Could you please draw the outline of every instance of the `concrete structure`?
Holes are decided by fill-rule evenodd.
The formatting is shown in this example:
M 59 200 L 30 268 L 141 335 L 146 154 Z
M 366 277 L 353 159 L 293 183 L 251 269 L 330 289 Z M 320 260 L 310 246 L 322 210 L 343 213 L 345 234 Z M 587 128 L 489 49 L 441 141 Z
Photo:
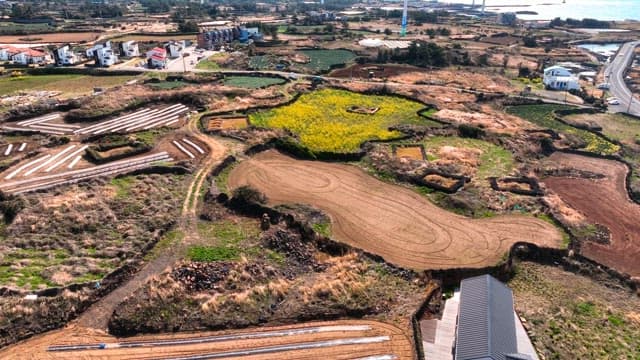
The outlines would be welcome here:
M 166 68 L 168 59 L 166 49 L 157 47 L 147 52 L 146 56 L 147 56 L 148 67 L 153 68 L 158 68 L 162 69 Z
M 135 41 L 127 41 L 119 44 L 120 54 L 121 56 L 126 57 L 136 57 L 140 56 L 140 53 L 138 43 Z
M 110 41 L 108 41 L 103 44 L 97 44 L 91 48 L 86 50 L 86 54 L 87 58 L 91 58 L 95 60 L 96 66 L 104 67 L 108 67 L 115 64 L 118 60 L 117 56 L 113 50 Z
M 79 60 L 79 56 L 72 51 L 69 45 L 66 45 L 61 47 L 54 50 L 53 53 L 55 64 L 58 66 L 67 66 L 76 64 Z
M 513 308 L 513 299 L 511 290 L 496 279 L 488 275 L 484 275 L 463 280 L 459 291 L 455 292 L 452 298 L 447 300 L 440 320 L 422 320 L 421 325 L 425 358 L 431 360 L 510 360 L 521 359 L 538 360 L 537 355 L 526 332 Z
M 571 73 L 568 69 L 560 66 L 554 66 L 544 69 L 543 83 L 548 89 L 557 90 L 575 90 L 580 89 L 580 85 L 577 77 Z
M 23 65 L 36 64 L 45 64 L 50 58 L 48 54 L 44 52 L 33 49 L 28 48 L 24 48 L 19 50 L 18 48 L 19 52 L 11 56 L 11 60 L 15 63 Z

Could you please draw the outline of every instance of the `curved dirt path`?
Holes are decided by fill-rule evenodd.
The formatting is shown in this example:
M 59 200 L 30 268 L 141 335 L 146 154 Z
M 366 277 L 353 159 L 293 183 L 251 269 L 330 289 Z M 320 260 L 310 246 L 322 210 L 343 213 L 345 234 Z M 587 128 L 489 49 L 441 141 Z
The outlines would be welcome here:
M 385 183 L 376 179 L 354 166 L 314 161 L 302 161 L 291 158 L 274 151 L 267 151 L 239 164 L 230 174 L 229 185 L 233 189 L 243 185 L 249 185 L 265 193 L 271 203 L 307 203 L 323 210 L 331 216 L 333 236 L 338 240 L 383 257 L 387 261 L 400 266 L 415 269 L 443 269 L 463 267 L 483 267 L 496 264 L 515 242 L 524 241 L 547 247 L 560 247 L 562 240 L 560 232 L 552 225 L 532 217 L 522 216 L 503 216 L 487 219 L 471 219 L 443 210 L 409 189 Z
M 547 161 L 555 167 L 570 168 L 606 175 L 604 179 L 594 180 L 582 178 L 560 177 L 550 177 L 543 179 L 544 184 L 559 195 L 568 205 L 584 214 L 590 222 L 606 226 L 611 234 L 611 240 L 609 244 L 601 244 L 593 242 L 583 242 L 580 252 L 585 256 L 607 266 L 632 276 L 640 276 L 640 206 L 629 198 L 626 187 L 627 168 L 622 162 L 556 152 Z
M 180 259 L 186 247 L 199 239 L 196 227 L 196 212 L 198 204 L 200 191 L 207 176 L 214 166 L 222 159 L 226 152 L 226 148 L 214 139 L 200 133 L 197 125 L 198 117 L 194 117 L 187 125 L 189 135 L 196 138 L 207 145 L 208 149 L 207 156 L 196 173 L 188 189 L 183 205 L 179 228 L 185 235 L 181 242 L 171 245 L 160 254 L 147 263 L 129 280 L 94 304 L 78 318 L 77 323 L 80 326 L 95 329 L 106 330 L 108 322 L 115 308 L 128 296 L 132 294 L 151 277 L 162 272 L 176 261 Z

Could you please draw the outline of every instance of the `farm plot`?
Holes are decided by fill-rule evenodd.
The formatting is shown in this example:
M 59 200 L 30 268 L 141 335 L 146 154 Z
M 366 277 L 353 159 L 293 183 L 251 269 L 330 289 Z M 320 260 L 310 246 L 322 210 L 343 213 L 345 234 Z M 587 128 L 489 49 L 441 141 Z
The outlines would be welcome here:
M 173 160 L 167 152 L 161 152 L 83 169 L 77 170 L 71 170 L 79 161 L 87 146 L 72 145 L 53 155 L 49 154 L 44 155 L 19 166 L 15 169 L 10 169 L 3 173 L 4 181 L 0 183 L 0 190 L 16 194 L 42 190 L 58 186 L 76 183 L 94 178 L 129 172 L 150 166 L 158 162 L 165 162 Z M 66 171 L 55 173 L 55 169 L 60 167 L 67 162 Z M 37 172 L 43 173 L 39 176 L 32 176 Z M 19 176 L 20 180 L 12 180 Z
M 92 93 L 95 87 L 107 88 L 125 84 L 128 81 L 135 78 L 134 76 L 93 76 L 73 74 L 66 74 L 64 75 L 28 75 L 17 77 L 12 77 L 0 78 L 0 95 L 6 95 L 21 91 L 54 91 L 61 92 L 65 97 L 88 94 Z
M 283 79 L 275 77 L 266 77 L 244 76 L 228 76 L 223 81 L 224 85 L 236 87 L 255 89 L 260 88 L 266 87 L 274 85 L 279 85 L 287 82 Z
M 187 138 L 183 138 L 180 140 L 172 140 L 172 144 L 178 149 L 179 149 L 181 153 L 185 155 L 190 159 L 195 159 L 200 156 L 205 154 L 206 152 L 202 145 L 195 144 L 195 140 L 191 140 Z
M 514 164 L 513 155 L 507 150 L 501 147 L 486 141 L 453 136 L 449 137 L 436 136 L 427 138 L 423 143 L 429 159 L 434 162 L 441 165 L 448 164 L 455 164 L 461 167 L 466 176 L 475 176 L 480 179 L 484 179 L 488 177 L 500 177 L 507 176 L 514 168 Z
M 54 113 L 30 119 L 17 122 L 15 125 L 5 125 L 1 129 L 19 131 L 34 131 L 47 134 L 59 135 L 70 134 L 82 127 L 78 125 L 66 124 L 58 122 L 62 119 L 62 114 L 58 113 Z
M 597 113 L 599 114 L 582 114 L 570 115 L 563 117 L 566 121 L 587 126 L 601 128 L 601 132 L 611 138 L 619 141 L 626 145 L 635 146 L 637 141 L 640 140 L 640 120 L 623 114 Z
M 357 151 L 363 142 L 369 140 L 389 140 L 402 136 L 401 132 L 388 130 L 390 126 L 402 124 L 413 124 L 427 126 L 440 126 L 440 124 L 422 117 L 417 113 L 426 106 L 418 102 L 390 96 L 367 95 L 341 90 L 325 89 L 302 95 L 296 102 L 286 106 L 270 110 L 249 114 L 250 123 L 257 126 L 288 129 L 299 136 L 301 144 L 313 151 L 325 151 L 345 153 Z M 372 115 L 356 113 L 348 111 L 351 106 L 378 107 L 379 111 Z
M 354 53 L 348 50 L 343 50 L 340 49 L 336 50 L 304 50 L 298 51 L 309 58 L 309 62 L 303 65 L 307 68 L 316 72 L 326 72 L 338 65 L 342 65 L 352 61 L 357 57 Z
M 590 222 L 606 226 L 611 234 L 611 244 L 602 244 L 591 242 L 584 242 L 581 246 L 581 251 L 583 255 L 605 265 L 633 276 L 640 276 L 640 222 L 640 206 L 629 200 L 625 185 L 625 180 L 627 169 L 621 162 L 555 152 L 548 160 L 551 167 L 555 167 L 585 171 L 606 175 L 604 179 L 596 180 L 571 177 L 550 177 L 543 179 L 544 183 L 572 207 L 585 215 Z
M 211 131 L 233 129 L 240 129 L 248 127 L 247 121 L 247 117 L 243 116 L 241 117 L 218 117 L 209 119 L 207 123 L 207 131 Z
M 560 122 L 554 119 L 552 113 L 557 110 L 573 109 L 573 107 L 561 105 L 543 104 L 545 105 L 525 105 L 508 107 L 507 112 L 538 125 L 544 127 L 561 132 L 561 133 L 574 136 L 580 139 L 585 144 L 581 144 L 580 149 L 591 152 L 598 154 L 611 155 L 621 151 L 619 146 L 599 137 L 591 132 L 573 127 Z
M 184 104 L 176 104 L 160 109 L 153 109 L 145 108 L 129 114 L 72 131 L 74 134 L 83 135 L 97 135 L 109 133 L 141 131 L 166 126 L 170 126 L 179 122 L 181 118 L 189 109 Z
M 290 326 L 270 327 L 253 330 L 189 333 L 170 335 L 147 335 L 124 339 L 120 339 L 107 335 L 96 334 L 81 328 L 74 328 L 59 330 L 3 350 L 0 355 L 18 359 L 28 353 L 42 359 L 67 359 L 71 357 L 99 357 L 105 359 L 137 358 L 164 359 L 190 358 L 194 356 L 213 358 L 237 359 L 249 356 L 253 359 L 271 359 L 275 358 L 300 359 L 327 357 L 334 359 L 349 359 L 373 356 L 383 359 L 413 359 L 413 353 L 410 340 L 400 329 L 384 323 L 372 321 L 343 321 L 309 323 Z M 105 348 L 101 350 L 100 343 L 105 343 Z
M 236 188 L 247 184 L 265 193 L 272 204 L 293 203 L 306 203 L 321 209 L 330 215 L 332 222 L 332 231 L 336 239 L 381 256 L 393 264 L 414 269 L 443 269 L 463 267 L 482 267 L 496 264 L 515 242 L 524 241 L 547 247 L 560 247 L 562 240 L 560 232 L 550 224 L 531 217 L 521 216 L 505 216 L 476 220 L 457 215 L 437 207 L 413 191 L 379 181 L 355 167 L 346 165 L 295 160 L 274 151 L 267 151 L 241 163 L 233 169 L 229 177 L 229 187 Z

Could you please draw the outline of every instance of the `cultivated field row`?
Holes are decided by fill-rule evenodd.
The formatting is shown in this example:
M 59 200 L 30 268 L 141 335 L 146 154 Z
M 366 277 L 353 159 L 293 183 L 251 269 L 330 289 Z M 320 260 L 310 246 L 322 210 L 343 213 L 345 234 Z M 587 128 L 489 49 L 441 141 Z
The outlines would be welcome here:
M 15 194 L 41 190 L 61 185 L 76 183 L 85 180 L 98 177 L 128 172 L 147 167 L 158 161 L 171 161 L 173 160 L 166 151 L 135 158 L 118 161 L 85 169 L 67 171 L 50 175 L 39 176 L 21 180 L 12 181 L 0 184 L 0 190 Z M 36 160 L 50 159 L 46 156 Z M 70 165 L 78 161 L 76 157 Z
M 189 147 L 193 149 L 200 154 L 205 154 L 205 151 L 199 146 L 193 142 L 186 138 L 183 138 L 182 141 L 187 146 L 183 145 L 180 141 L 173 140 L 172 142 L 180 151 L 186 155 L 191 159 L 195 159 L 196 155 L 189 149 L 186 148 Z
M 77 125 L 58 123 L 53 123 L 50 121 L 61 120 L 61 114 L 57 113 L 17 122 L 14 126 L 3 126 L 2 129 L 12 131 L 32 131 L 55 135 L 96 135 L 108 133 L 138 131 L 151 129 L 152 128 L 171 125 L 179 121 L 181 115 L 188 111 L 188 107 L 182 104 L 176 104 L 160 109 L 153 109 L 145 108 L 136 112 L 92 125 L 84 127 Z
M 44 354 L 47 358 L 71 358 L 98 357 L 108 359 L 113 358 L 140 357 L 151 359 L 234 359 L 248 356 L 254 359 L 271 359 L 276 358 L 299 359 L 326 357 L 334 359 L 360 359 L 377 360 L 408 359 L 412 358 L 411 344 L 399 329 L 389 325 L 373 322 L 340 322 L 311 324 L 301 326 L 260 329 L 236 333 L 216 334 L 208 333 L 171 336 L 145 336 L 137 340 L 122 341 L 86 342 L 63 339 L 63 343 L 59 345 L 48 345 Z

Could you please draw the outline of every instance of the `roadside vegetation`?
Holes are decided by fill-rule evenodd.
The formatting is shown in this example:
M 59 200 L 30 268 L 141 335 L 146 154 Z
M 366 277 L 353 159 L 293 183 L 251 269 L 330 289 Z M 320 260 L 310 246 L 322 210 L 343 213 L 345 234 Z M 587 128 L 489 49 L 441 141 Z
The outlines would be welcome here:
M 573 107 L 563 105 L 547 104 L 542 105 L 524 105 L 508 107 L 506 111 L 511 114 L 520 117 L 537 125 L 544 127 L 569 135 L 575 136 L 585 143 L 581 148 L 586 151 L 604 155 L 611 155 L 621 151 L 619 146 L 603 139 L 596 135 L 586 130 L 579 129 L 565 124 L 553 118 L 553 111 L 560 110 L 572 109 Z
M 401 137 L 402 133 L 398 131 L 389 131 L 389 127 L 402 124 L 410 124 L 428 126 L 440 126 L 440 124 L 418 115 L 418 111 L 426 107 L 421 103 L 394 96 L 368 95 L 333 89 L 325 89 L 302 95 L 296 102 L 283 107 L 251 114 L 249 118 L 251 124 L 260 127 L 288 129 L 299 136 L 302 145 L 313 151 L 324 151 L 346 153 L 357 151 L 362 143 L 368 140 L 389 140 Z M 347 111 L 351 106 L 356 106 L 380 109 L 373 114 L 364 114 Z

